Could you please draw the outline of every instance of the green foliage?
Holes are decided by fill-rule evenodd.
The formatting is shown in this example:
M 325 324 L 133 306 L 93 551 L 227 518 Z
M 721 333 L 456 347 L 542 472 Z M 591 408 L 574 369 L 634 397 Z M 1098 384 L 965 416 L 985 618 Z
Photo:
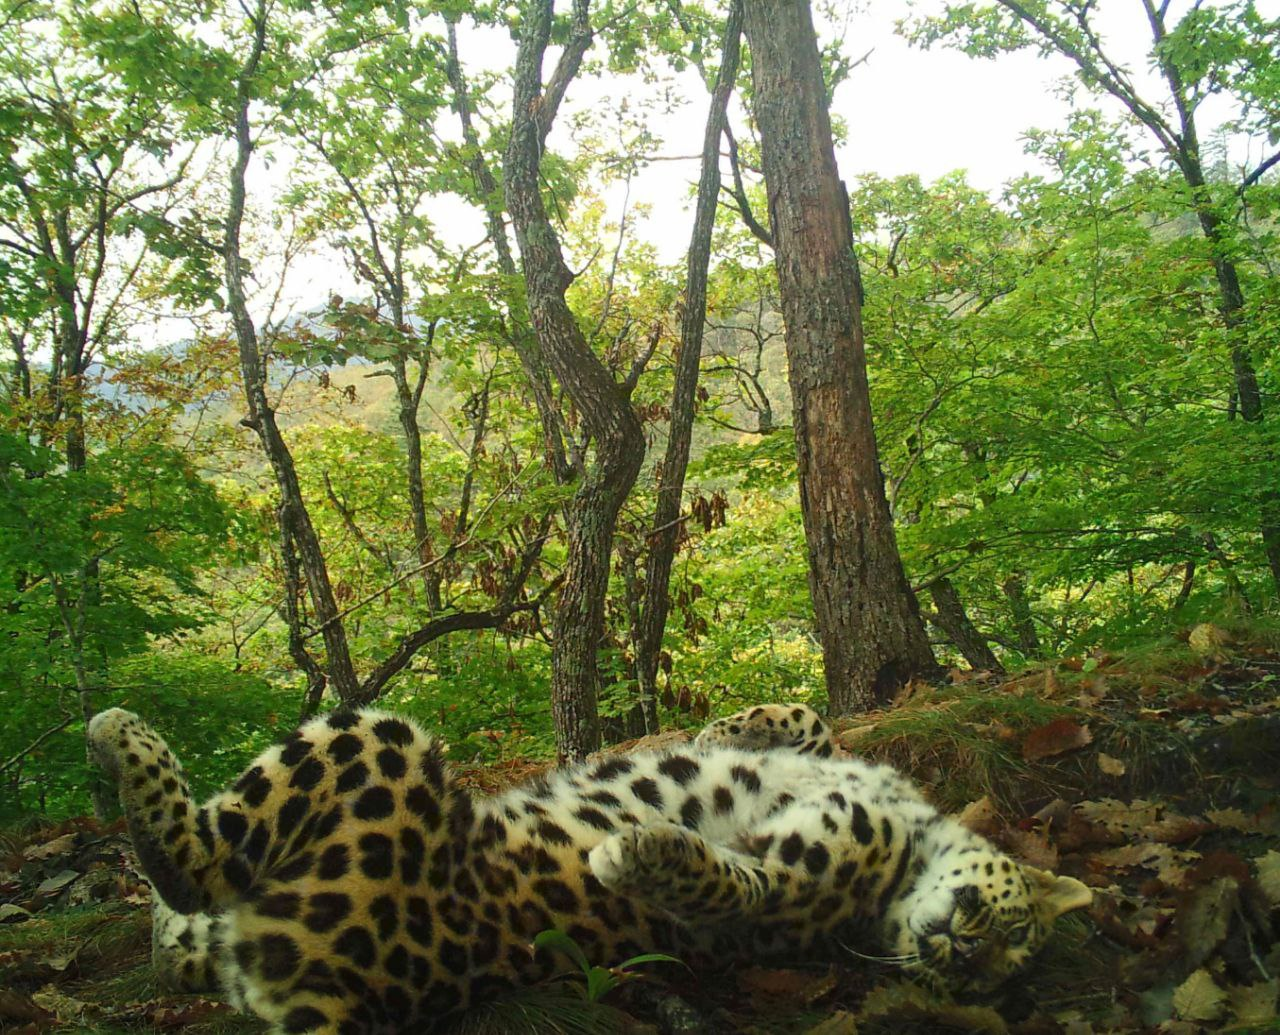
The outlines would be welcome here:
M 588 1002 L 597 1002 L 624 981 L 635 976 L 631 971 L 636 967 L 646 963 L 663 962 L 681 964 L 680 960 L 672 956 L 659 953 L 638 954 L 610 968 L 592 965 L 579 945 L 566 933 L 558 929 L 549 929 L 536 934 L 533 944 L 536 949 L 557 951 L 567 955 L 580 970 L 584 981 L 582 992 Z
M 288 599 L 273 476 L 239 403 L 238 361 L 221 306 L 225 144 L 256 16 L 235 4 L 9 5 L 0 33 L 0 319 L 6 338 L 0 447 L 0 811 L 64 814 L 88 808 L 80 711 L 118 703 L 155 718 L 204 790 L 222 783 L 302 711 L 303 682 L 284 617 L 295 606 L 304 647 L 326 664 L 306 589 Z M 931 579 L 948 577 L 973 621 L 1009 664 L 1142 636 L 1227 610 L 1270 607 L 1275 594 L 1259 540 L 1280 447 L 1275 420 L 1239 420 L 1231 348 L 1250 351 L 1266 406 L 1280 396 L 1275 342 L 1280 334 L 1280 190 L 1272 172 L 1243 185 L 1221 162 L 1201 185 L 1151 158 L 1135 134 L 1078 104 L 1065 131 L 1028 130 L 1027 145 L 1043 166 L 991 198 L 956 173 L 934 181 L 869 176 L 851 184 L 850 204 L 866 297 L 863 316 L 881 463 L 909 578 L 927 611 Z M 265 54 L 250 84 L 255 152 L 244 247 L 257 315 L 279 303 L 259 327 L 268 383 L 327 566 L 357 672 L 364 676 L 433 620 L 495 606 L 520 571 L 519 608 L 499 630 L 456 632 L 420 648 L 380 699 L 443 733 L 456 759 L 499 761 L 552 754 L 549 629 L 567 548 L 563 509 L 577 482 L 558 482 L 546 455 L 550 437 L 582 466 L 594 448 L 570 406 L 551 436 L 540 425 L 525 371 L 534 340 L 522 284 L 481 231 L 500 196 L 508 113 L 507 75 L 484 49 L 520 29 L 518 4 L 365 2 L 266 5 Z M 658 684 L 664 723 L 691 724 L 762 698 L 823 703 L 789 414 L 786 361 L 772 256 L 725 210 L 714 237 L 702 382 Z M 645 209 L 629 192 L 646 163 L 679 142 L 659 139 L 682 70 L 714 77 L 723 4 L 639 5 L 597 0 L 584 75 L 598 76 L 598 102 L 567 114 L 542 164 L 544 196 L 575 274 L 567 296 L 586 340 L 620 384 L 648 360 L 629 397 L 647 431 L 650 459 L 619 519 L 600 659 L 602 712 L 621 736 L 636 702 L 635 644 L 660 449 L 668 424 L 684 274 L 633 232 Z M 1226 129 L 1277 142 L 1280 94 L 1273 23 L 1243 0 L 1193 8 L 1154 45 L 1150 58 L 1176 72 L 1194 106 L 1212 95 L 1230 109 Z M 975 56 L 1093 46 L 1063 3 L 1022 3 L 1041 30 L 1002 4 L 958 4 L 903 29 L 917 44 L 956 46 Z M 281 318 L 300 254 L 345 263 L 356 290 L 311 284 L 306 310 Z M 129 321 L 152 311 L 197 321 L 196 340 L 164 349 Z M 1233 261 L 1247 302 L 1231 327 L 1223 320 L 1214 263 Z M 448 61 L 453 23 L 476 138 L 464 140 Z M 753 133 L 737 132 L 747 199 L 766 213 Z M 406 416 L 417 421 L 425 512 L 413 520 Z M 833 87 L 853 65 L 838 39 L 822 55 Z M 1006 763 L 1002 744 L 959 745 L 981 764 Z M 465 208 L 472 222 L 462 244 L 438 215 Z M 1110 89 L 1098 68 L 1080 67 L 1085 85 Z M 498 183 L 486 197 L 477 157 Z M 570 22 L 562 10 L 552 33 L 562 43 Z

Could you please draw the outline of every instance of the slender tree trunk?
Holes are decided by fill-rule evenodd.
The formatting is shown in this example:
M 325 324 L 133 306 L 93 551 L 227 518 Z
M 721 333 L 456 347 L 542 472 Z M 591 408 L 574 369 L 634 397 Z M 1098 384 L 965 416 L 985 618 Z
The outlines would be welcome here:
M 84 471 L 88 465 L 87 441 L 84 408 L 85 375 L 87 366 L 89 310 L 82 313 L 77 301 L 76 279 L 77 250 L 72 241 L 66 211 L 59 212 L 53 217 L 54 236 L 61 261 L 56 264 L 54 288 L 61 317 L 57 324 L 55 375 L 53 382 L 55 420 L 64 424 L 63 449 L 68 471 Z M 107 667 L 105 655 L 99 657 L 97 686 L 91 675 L 90 659 L 86 656 L 86 609 L 101 602 L 100 563 L 93 557 L 76 574 L 76 597 L 73 604 L 59 590 L 58 601 L 68 638 L 80 712 L 85 728 L 85 756 L 89 766 L 89 792 L 95 818 L 104 821 L 111 813 L 114 802 L 112 789 L 97 767 L 87 739 L 88 724 L 99 708 L 94 695 L 105 680 Z M 87 542 L 92 533 L 88 519 L 82 523 L 82 534 Z
M 319 541 L 310 520 L 290 452 L 278 426 L 266 393 L 265 366 L 259 348 L 256 328 L 247 310 L 239 241 L 246 200 L 245 177 L 253 149 L 249 120 L 251 86 L 264 50 L 267 13 L 265 3 L 259 3 L 253 19 L 255 31 L 253 48 L 238 80 L 235 130 L 236 150 L 230 181 L 224 257 L 228 304 L 239 349 L 240 363 L 249 415 L 244 422 L 258 434 L 271 465 L 280 495 L 280 522 L 294 549 L 306 579 L 315 619 L 319 623 L 327 653 L 327 668 L 331 684 L 342 701 L 354 699 L 359 687 Z
M 397 414 L 406 444 L 405 469 L 416 556 L 420 565 L 428 565 L 433 558 L 433 548 L 426 518 L 425 495 L 422 474 L 421 433 L 417 417 L 418 401 L 408 379 L 407 363 L 403 357 L 397 356 L 392 361 L 392 374 L 397 396 Z M 423 568 L 422 582 L 430 613 L 436 614 L 441 608 L 438 576 L 429 568 Z
M 1186 604 L 1193 590 L 1197 567 L 1196 560 L 1187 560 L 1184 565 L 1182 581 L 1173 606 L 1173 610 L 1178 610 Z
M 542 151 L 559 103 L 591 42 L 587 0 L 574 0 L 573 24 L 556 70 L 543 88 L 542 63 L 551 30 L 553 0 L 530 0 L 525 5 L 516 65 L 513 122 L 504 168 L 507 203 L 519 244 L 531 321 L 543 353 L 560 384 L 580 413 L 596 449 L 594 463 L 584 472 L 567 519 L 567 557 L 553 627 L 551 696 L 558 748 L 562 758 L 579 759 L 599 746 L 597 649 L 603 635 L 605 602 L 616 517 L 640 470 L 644 453 L 643 431 L 625 395 L 588 346 L 564 297 L 572 278 L 542 202 L 539 172 Z
M 1003 673 L 1004 668 L 991 649 L 987 640 L 972 623 L 954 586 L 948 578 L 942 577 L 930 584 L 929 591 L 936 610 L 935 623 L 959 651 L 967 663 L 975 670 Z
M 416 383 L 410 384 L 406 357 L 397 354 L 391 361 L 392 375 L 397 397 L 397 414 L 406 444 L 405 470 L 417 562 L 424 567 L 421 577 L 429 611 L 433 616 L 441 610 L 440 577 L 438 570 L 427 567 L 435 556 L 427 521 L 422 468 L 421 432 L 418 417 L 419 406 L 428 371 L 429 354 L 434 338 L 434 321 L 430 326 L 424 351 L 419 357 L 419 368 Z M 404 327 L 404 288 L 397 248 L 397 259 L 394 272 L 396 280 L 391 286 L 391 316 L 398 331 Z
M 809 556 L 809 579 L 823 655 L 830 707 L 833 714 L 848 714 L 888 700 L 909 679 L 938 671 L 917 606 L 903 571 L 877 458 L 858 300 L 860 291 L 846 194 L 836 168 L 825 89 L 808 0 L 745 0 L 745 29 L 751 48 L 755 100 L 786 334 L 801 499 Z
M 518 273 L 507 236 L 504 220 L 503 194 L 485 159 L 472 119 L 470 95 L 458 56 L 456 23 L 450 19 L 447 23 L 448 53 L 446 71 L 454 96 L 454 106 L 459 116 L 467 153 L 466 161 L 485 211 L 489 238 L 494 247 L 499 271 L 504 277 L 514 278 Z M 545 457 L 558 482 L 565 484 L 572 480 L 574 473 L 566 457 L 561 416 L 552 389 L 549 373 L 537 339 L 521 319 L 512 330 L 512 341 L 534 399 L 543 431 Z
M 677 361 L 666 452 L 659 470 L 655 508 L 648 543 L 643 604 L 637 635 L 636 670 L 640 696 L 638 705 L 646 733 L 658 732 L 656 679 L 669 605 L 669 582 L 679 530 L 678 523 L 691 442 L 698 379 L 706 315 L 706 301 L 711 242 L 720 190 L 720 143 L 726 120 L 726 108 L 737 77 L 742 21 L 741 0 L 732 0 L 724 30 L 721 63 L 711 100 L 704 137 L 693 230 L 687 260 L 686 288 L 682 313 L 680 352 Z
M 1246 336 L 1245 300 L 1236 265 L 1231 256 L 1227 230 L 1212 203 L 1200 160 L 1194 125 L 1189 116 L 1184 120 L 1183 149 L 1178 163 L 1192 192 L 1199 224 L 1211 246 L 1213 266 L 1219 294 L 1219 310 L 1228 339 L 1234 386 L 1240 417 L 1248 424 L 1261 423 L 1264 415 L 1262 396 L 1256 370 Z M 1264 489 L 1259 500 L 1260 514 L 1259 530 L 1275 590 L 1280 593 L 1280 493 L 1273 489 Z
M 1042 650 L 1035 627 L 1032 611 L 1026 596 L 1025 585 L 1021 576 L 1014 574 L 1005 579 L 1001 588 L 1010 605 L 1018 645 L 1023 654 L 1029 657 L 1038 657 Z

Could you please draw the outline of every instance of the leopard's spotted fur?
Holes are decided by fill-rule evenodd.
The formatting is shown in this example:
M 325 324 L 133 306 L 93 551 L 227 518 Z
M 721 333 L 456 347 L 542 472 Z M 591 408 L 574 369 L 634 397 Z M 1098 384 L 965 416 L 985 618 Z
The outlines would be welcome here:
M 831 757 L 830 736 L 812 709 L 763 705 L 710 725 L 690 748 L 602 761 L 556 772 L 495 798 L 475 800 L 455 783 L 436 743 L 411 722 L 377 711 L 337 712 L 310 722 L 258 758 L 233 787 L 196 806 L 171 751 L 140 718 L 116 708 L 94 718 L 89 735 L 100 763 L 117 777 L 137 852 L 157 891 L 156 959 L 178 983 L 196 987 L 214 978 L 235 1003 L 290 1033 L 361 1033 L 426 1027 L 510 985 L 547 978 L 558 962 L 530 945 L 539 931 L 561 927 L 599 964 L 654 950 L 674 953 L 695 966 L 778 955 L 791 960 L 840 952 L 843 945 L 895 954 L 955 985 L 993 985 L 1021 966 L 1042 942 L 1055 915 L 1089 902 L 1084 885 L 1020 866 L 928 805 L 906 779 L 887 767 Z

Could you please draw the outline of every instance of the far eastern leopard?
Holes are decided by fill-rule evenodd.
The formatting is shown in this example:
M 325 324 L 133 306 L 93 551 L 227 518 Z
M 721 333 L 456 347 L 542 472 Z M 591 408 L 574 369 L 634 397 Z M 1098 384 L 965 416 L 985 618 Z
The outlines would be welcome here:
M 475 798 L 455 782 L 435 740 L 409 721 L 378 711 L 339 711 L 311 721 L 257 759 L 233 786 L 199 806 L 191 798 L 181 768 L 161 738 L 136 716 L 115 708 L 94 718 L 89 735 L 97 758 L 118 780 L 136 850 L 156 891 L 155 956 L 174 981 L 189 988 L 217 984 L 235 1004 L 270 1021 L 278 1032 L 343 1035 L 425 1028 L 510 986 L 546 979 L 561 962 L 530 944 L 539 931 L 560 927 L 603 966 L 649 950 L 671 952 L 693 965 L 717 966 L 738 959 L 829 957 L 848 947 L 893 955 L 954 987 L 991 988 L 1025 964 L 1045 939 L 1054 917 L 1090 902 L 1085 885 L 1018 864 L 926 803 L 910 782 L 889 767 L 833 757 L 829 734 L 811 708 L 773 705 L 754 708 L 708 726 L 692 745 L 559 770 L 493 798 Z

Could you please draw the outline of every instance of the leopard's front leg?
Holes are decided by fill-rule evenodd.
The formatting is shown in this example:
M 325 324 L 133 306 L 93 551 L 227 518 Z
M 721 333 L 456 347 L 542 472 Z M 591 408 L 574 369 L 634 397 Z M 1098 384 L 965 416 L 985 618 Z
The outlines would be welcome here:
M 772 915 L 801 892 L 792 869 L 757 860 L 721 845 L 713 844 L 692 831 L 675 824 L 661 823 L 629 828 L 610 837 L 593 849 L 588 860 L 595 877 L 606 887 L 643 900 L 683 919 L 742 919 Z

